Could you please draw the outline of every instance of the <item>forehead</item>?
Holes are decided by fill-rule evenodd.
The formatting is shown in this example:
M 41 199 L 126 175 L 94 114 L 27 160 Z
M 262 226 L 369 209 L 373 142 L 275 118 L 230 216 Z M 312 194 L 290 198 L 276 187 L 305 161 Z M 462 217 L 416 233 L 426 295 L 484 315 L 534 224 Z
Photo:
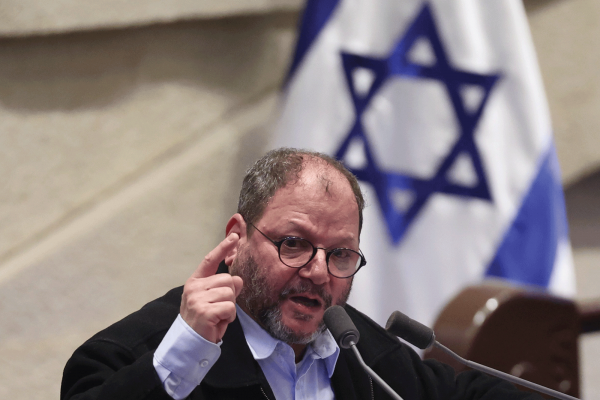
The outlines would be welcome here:
M 351 187 L 345 176 L 338 170 L 321 160 L 305 163 L 301 172 L 298 178 L 290 181 L 285 187 L 278 189 L 273 197 L 287 197 L 300 196 L 304 199 L 308 200 L 315 198 L 332 203 L 356 203 L 355 197 Z
M 343 229 L 358 233 L 358 205 L 352 188 L 346 177 L 338 170 L 325 163 L 308 163 L 303 169 L 299 177 L 291 181 L 284 187 L 277 190 L 272 198 L 268 202 L 261 220 L 272 222 L 297 224 L 308 223 L 317 226 L 330 226 L 334 229 Z

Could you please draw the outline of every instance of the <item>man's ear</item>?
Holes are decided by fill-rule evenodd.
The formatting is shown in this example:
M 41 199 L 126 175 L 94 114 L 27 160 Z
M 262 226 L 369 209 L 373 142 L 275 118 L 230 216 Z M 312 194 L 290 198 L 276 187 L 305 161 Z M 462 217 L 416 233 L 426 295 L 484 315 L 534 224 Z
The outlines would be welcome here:
M 239 247 L 245 243 L 247 239 L 246 230 L 246 223 L 244 219 L 241 214 L 237 213 L 231 217 L 226 226 L 226 237 L 233 233 L 237 234 L 239 238 L 238 244 L 231 250 L 226 254 L 225 259 L 225 265 L 231 266 L 234 260 L 237 256 Z

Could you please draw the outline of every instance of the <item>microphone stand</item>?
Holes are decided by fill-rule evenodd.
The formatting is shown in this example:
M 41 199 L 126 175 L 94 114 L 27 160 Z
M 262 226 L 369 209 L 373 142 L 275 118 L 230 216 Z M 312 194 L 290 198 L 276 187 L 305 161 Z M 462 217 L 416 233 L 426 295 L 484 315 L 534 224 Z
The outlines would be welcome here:
M 425 349 L 431 346 L 435 346 L 447 354 L 460 363 L 474 369 L 505 380 L 562 400 L 580 400 L 575 397 L 548 388 L 514 376 L 474 362 L 464 359 L 452 351 L 435 340 L 435 335 L 432 329 L 410 318 L 404 314 L 398 311 L 394 311 L 388 320 L 386 326 L 387 331 L 403 339 L 421 349 Z
M 350 346 L 358 360 L 361 365 L 366 372 L 391 396 L 397 400 L 404 400 L 382 379 L 365 363 L 360 354 L 358 350 L 354 341 L 350 341 Z
M 577 398 L 554 390 L 531 382 L 497 370 L 491 368 L 475 362 L 464 359 L 440 343 L 436 340 L 433 345 L 443 351 L 462 364 L 471 368 L 508 381 L 551 396 L 563 400 L 580 400 Z

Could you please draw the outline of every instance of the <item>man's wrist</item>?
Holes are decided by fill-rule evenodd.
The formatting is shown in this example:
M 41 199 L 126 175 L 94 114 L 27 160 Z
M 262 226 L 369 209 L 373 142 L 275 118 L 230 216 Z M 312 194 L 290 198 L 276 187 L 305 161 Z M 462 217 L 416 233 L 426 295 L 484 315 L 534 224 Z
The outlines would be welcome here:
M 175 399 L 181 399 L 187 397 L 191 392 L 202 380 L 220 356 L 220 344 L 214 344 L 196 333 L 179 314 L 155 352 L 153 363 L 167 393 Z

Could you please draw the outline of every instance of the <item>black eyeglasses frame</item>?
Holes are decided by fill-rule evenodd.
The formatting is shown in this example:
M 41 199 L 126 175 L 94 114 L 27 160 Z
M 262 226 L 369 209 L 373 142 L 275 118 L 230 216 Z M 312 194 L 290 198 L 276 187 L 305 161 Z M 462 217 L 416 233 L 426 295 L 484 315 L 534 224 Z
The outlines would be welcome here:
M 361 268 L 367 264 L 366 259 L 359 248 L 358 252 L 352 249 L 346 248 L 336 248 L 328 251 L 326 248 L 314 246 L 310 241 L 302 237 L 290 236 L 277 241 L 273 240 L 260 230 L 252 223 L 247 223 L 251 226 L 274 245 L 278 248 L 278 255 L 281 262 L 288 267 L 298 269 L 303 267 L 310 263 L 315 256 L 318 250 L 321 249 L 325 251 L 326 255 L 326 265 L 329 274 L 339 279 L 346 279 L 355 275 Z M 281 247 L 284 242 L 291 239 L 302 240 L 306 242 L 312 246 L 313 252 L 311 256 L 305 264 L 298 266 L 290 266 L 283 261 L 281 257 Z M 361 261 L 354 273 L 348 276 L 338 276 L 332 273 L 329 267 L 329 261 L 331 254 L 339 250 L 348 250 L 360 255 Z

